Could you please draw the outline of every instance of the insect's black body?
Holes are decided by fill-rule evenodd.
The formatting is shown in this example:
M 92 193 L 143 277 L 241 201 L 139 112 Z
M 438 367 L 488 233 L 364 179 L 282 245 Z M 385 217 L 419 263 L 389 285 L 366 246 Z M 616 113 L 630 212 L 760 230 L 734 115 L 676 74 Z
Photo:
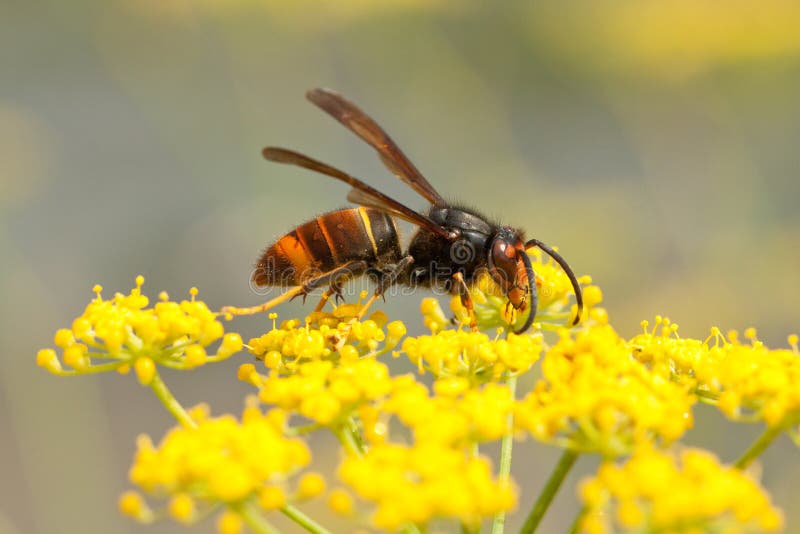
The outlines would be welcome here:
M 474 281 L 481 271 L 487 269 L 487 249 L 498 228 L 489 222 L 482 216 L 470 210 L 451 206 L 433 206 L 427 214 L 430 219 L 458 236 L 454 241 L 420 228 L 414 235 L 409 246 L 408 255 L 414 258 L 414 264 L 409 273 L 408 283 L 414 285 L 451 289 L 454 274 L 460 272 L 468 284 Z
M 344 280 L 367 273 L 377 277 L 376 297 L 393 284 L 441 288 L 460 295 L 471 316 L 472 326 L 476 328 L 469 288 L 483 271 L 488 273 L 504 292 L 513 308 L 519 311 L 531 310 L 525 322 L 516 332 L 523 332 L 532 324 L 537 304 L 535 276 L 525 249 L 538 246 L 554 258 L 565 270 L 575 288 L 578 310 L 575 322 L 579 320 L 582 303 L 580 287 L 567 262 L 546 245 L 536 240 L 524 241 L 521 230 L 492 223 L 476 211 L 451 205 L 443 199 L 382 129 L 368 116 L 353 104 L 331 90 L 315 89 L 308 93 L 308 98 L 377 150 L 382 160 L 392 172 L 430 202 L 431 207 L 426 215 L 414 211 L 361 181 L 335 168 L 291 150 L 268 147 L 262 152 L 268 160 L 301 166 L 346 182 L 353 187 L 347 198 L 362 207 L 329 212 L 309 221 L 282 237 L 265 251 L 258 263 L 252 279 L 256 285 L 301 286 L 304 293 L 316 287 L 327 287 L 330 293 L 337 294 Z M 419 227 L 410 242 L 407 252 L 402 251 L 393 217 L 404 219 Z

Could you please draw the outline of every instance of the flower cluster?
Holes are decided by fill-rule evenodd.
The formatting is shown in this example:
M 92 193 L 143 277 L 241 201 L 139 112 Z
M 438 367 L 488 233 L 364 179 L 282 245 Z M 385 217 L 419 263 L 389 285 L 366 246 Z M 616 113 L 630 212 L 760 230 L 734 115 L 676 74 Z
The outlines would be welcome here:
M 788 338 L 792 349 L 770 349 L 758 340 L 754 329 L 745 330 L 746 343 L 742 343 L 737 331 L 730 331 L 726 337 L 716 328 L 712 328 L 711 333 L 705 341 L 681 338 L 678 334 L 678 326 L 665 318 L 657 317 L 655 327 L 649 331 L 647 322 L 643 323 L 644 332 L 630 340 L 637 358 L 652 368 L 659 374 L 693 389 L 705 401 L 716 405 L 726 416 L 739 421 L 762 421 L 771 426 L 795 423 L 800 417 L 800 392 L 792 385 L 800 383 L 800 359 L 798 355 L 796 334 Z
M 543 329 L 556 329 L 570 320 L 577 311 L 574 305 L 569 309 L 565 309 L 573 292 L 570 280 L 558 264 L 537 248 L 528 252 L 535 273 L 538 298 L 536 320 Z M 524 321 L 526 316 L 520 316 L 509 304 L 506 296 L 488 273 L 484 272 L 478 278 L 470 292 L 474 306 L 474 311 L 478 325 L 483 330 L 520 326 Z M 592 319 L 604 322 L 607 316 L 606 311 L 598 306 L 602 299 L 602 292 L 598 286 L 591 284 L 591 277 L 583 276 L 578 279 L 581 284 L 584 301 L 582 320 Z M 426 325 L 435 333 L 450 323 L 441 311 L 431 305 L 422 307 Z M 458 322 L 463 325 L 469 325 L 469 315 L 457 295 L 450 300 L 450 308 Z
M 61 361 L 54 349 L 41 349 L 37 356 L 37 363 L 54 374 L 65 375 L 95 373 L 112 370 L 127 372 L 132 366 L 142 384 L 150 384 L 156 372 L 156 364 L 178 369 L 190 369 L 212 361 L 223 360 L 242 349 L 242 339 L 237 333 L 225 334 L 223 325 L 204 303 L 196 300 L 197 290 L 192 288 L 190 301 L 170 302 L 168 295 L 162 292 L 156 305 L 149 309 L 149 299 L 140 292 L 145 279 L 138 275 L 135 287 L 126 295 L 118 293 L 110 300 L 103 299 L 101 286 L 95 286 L 96 297 L 87 306 L 82 315 L 74 320 L 71 329 L 59 329 L 54 336 L 54 344 L 62 350 Z M 206 348 L 222 338 L 216 354 L 209 355 Z M 71 369 L 62 369 L 62 361 Z
M 580 494 L 587 511 L 582 520 L 582 531 L 592 534 L 619 532 L 657 532 L 670 533 L 723 532 L 750 533 L 779 531 L 782 525 L 782 517 L 762 488 L 741 470 L 722 465 L 711 453 L 696 449 L 685 449 L 676 454 L 643 447 L 623 465 L 616 465 L 610 462 L 602 464 L 596 476 L 582 482 Z M 612 527 L 612 523 L 617 525 L 621 530 Z
M 450 377 L 455 376 L 468 377 L 479 382 L 496 380 L 509 375 L 517 375 L 528 371 L 538 359 L 542 349 L 543 342 L 540 334 L 515 335 L 511 333 L 504 339 L 498 335 L 491 337 L 484 333 L 450 329 L 436 330 L 433 334 L 404 339 L 401 350 L 421 370 L 428 370 L 438 377 Z M 423 300 L 421 308 L 425 316 L 443 315 L 437 301 L 431 298 Z
M 376 527 L 393 531 L 407 524 L 424 525 L 436 517 L 458 518 L 462 525 L 472 528 L 479 526 L 482 519 L 513 508 L 516 501 L 514 489 L 509 483 L 497 480 L 492 474 L 491 467 L 485 458 L 471 456 L 460 450 L 434 443 L 427 443 L 420 445 L 408 446 L 396 444 L 384 444 L 373 446 L 365 456 L 348 456 L 339 468 L 339 475 L 361 498 L 377 504 L 372 521 Z
M 363 322 L 352 319 L 344 321 L 336 309 L 334 314 L 314 313 L 302 327 L 297 320 L 285 321 L 278 327 L 273 314 L 273 328 L 259 338 L 251 339 L 248 344 L 250 352 L 263 361 L 269 372 L 266 376 L 259 373 L 253 364 L 243 364 L 239 370 L 239 378 L 258 388 L 262 402 L 278 407 L 288 414 L 296 414 L 337 432 L 360 407 L 379 402 L 392 390 L 394 380 L 385 364 L 377 361 L 376 357 L 389 351 L 397 345 L 406 332 L 405 325 L 400 320 L 387 324 L 384 316 L 379 311 Z
M 54 344 L 62 350 L 41 349 L 36 362 L 57 375 L 72 375 L 133 368 L 180 423 L 157 444 L 142 436 L 129 477 L 139 491 L 125 493 L 118 503 L 122 512 L 146 523 L 166 514 L 187 525 L 217 511 L 220 534 L 238 534 L 244 525 L 259 534 L 276 532 L 261 514 L 277 509 L 312 533 L 328 534 L 294 505 L 325 492 L 326 479 L 309 468 L 312 458 L 304 437 L 315 431 L 331 431 L 342 444 L 336 473 L 342 485 L 327 493 L 327 504 L 339 514 L 383 530 L 426 531 L 447 520 L 475 533 L 488 518 L 500 531 L 504 514 L 517 507 L 517 491 L 510 473 L 512 438 L 531 437 L 566 450 L 522 530 L 531 533 L 553 495 L 579 453 L 599 453 L 604 460 L 596 476 L 580 487 L 585 506 L 580 525 L 583 532 L 751 532 L 780 530 L 782 519 L 765 494 L 742 470 L 776 437 L 800 421 L 800 368 L 796 335 L 789 338 L 791 349 L 769 350 L 752 331 L 722 335 L 716 328 L 706 340 L 679 337 L 677 325 L 661 317 L 629 341 L 619 336 L 608 322 L 599 287 L 584 287 L 585 311 L 579 326 L 564 328 L 575 308 L 566 310 L 572 285 L 557 265 L 534 251 L 540 302 L 534 328 L 520 336 L 505 331 L 519 321 L 490 279 L 481 278 L 471 292 L 480 331 L 465 328 L 465 312 L 456 296 L 451 303 L 453 321 L 434 299 L 423 299 L 420 312 L 431 334 L 408 337 L 406 325 L 377 311 L 362 320 L 362 303 L 336 305 L 331 313 L 314 311 L 304 320 L 273 321 L 271 329 L 245 345 L 255 360 L 238 366 L 238 378 L 257 389 L 241 416 L 210 417 L 205 409 L 184 410 L 157 374 L 157 365 L 183 370 L 228 357 L 245 346 L 238 334 L 225 332 L 219 316 L 194 297 L 176 304 L 163 294 L 153 307 L 141 292 L 141 276 L 130 293 L 103 300 L 100 290 L 71 328 L 57 331 Z M 675 444 L 691 426 L 698 400 L 715 405 L 734 421 L 765 421 L 769 429 L 732 468 L 723 466 L 711 455 Z M 515 393 L 518 378 L 538 367 L 542 375 L 520 399 Z M 394 375 L 386 357 L 407 357 L 418 373 Z M 501 442 L 498 468 L 487 454 L 492 443 Z M 166 501 L 162 510 L 151 510 L 144 497 Z M 357 502 L 368 514 L 354 512 Z M 217 342 L 215 355 L 207 349 Z
M 387 324 L 386 317 L 382 312 L 373 313 L 369 320 L 362 321 L 341 319 L 351 312 L 343 312 L 338 309 L 352 306 L 344 304 L 331 313 L 313 312 L 304 324 L 295 319 L 282 322 L 280 326 L 276 325 L 277 314 L 270 314 L 274 326 L 263 335 L 248 342 L 249 350 L 269 368 L 283 374 L 290 374 L 299 370 L 303 363 L 324 360 L 337 361 L 341 360 L 352 361 L 367 355 L 378 355 L 378 346 L 383 343 L 382 354 L 394 348 L 407 331 L 403 322 L 395 321 Z
M 361 405 L 382 399 L 391 391 L 393 380 L 386 365 L 369 358 L 343 362 L 336 367 L 331 361 L 306 362 L 299 365 L 296 373 L 284 377 L 274 372 L 267 376 L 257 374 L 252 364 L 244 364 L 240 369 L 240 377 L 259 387 L 259 399 L 265 403 L 276 406 L 289 413 L 296 413 L 321 425 L 336 428 Z
M 574 333 L 563 330 L 557 344 L 547 351 L 542 364 L 543 378 L 535 384 L 534 388 L 517 406 L 515 424 L 538 439 L 574 450 L 599 452 L 605 456 L 614 457 L 630 453 L 636 445 L 658 439 L 668 442 L 678 439 L 692 424 L 692 406 L 695 399 L 684 387 L 652 372 L 632 356 L 630 346 L 608 325 L 595 325 Z
M 257 501 L 262 508 L 269 510 L 283 507 L 291 499 L 300 499 L 310 496 L 308 487 L 318 475 L 310 472 L 302 477 L 293 491 L 288 487 L 288 478 L 311 462 L 311 454 L 305 443 L 298 438 L 284 437 L 281 418 L 262 414 L 256 406 L 245 409 L 240 421 L 232 416 L 208 417 L 203 408 L 190 411 L 196 426 L 175 428 L 168 432 L 156 447 L 148 436 L 140 436 L 134 462 L 130 470 L 130 481 L 152 497 L 170 497 L 169 512 L 177 521 L 190 523 L 220 503 L 237 504 L 252 499 Z M 120 505 L 123 511 L 140 519 L 148 520 L 153 514 L 135 494 L 127 493 L 121 498 Z
M 437 380 L 434 384 L 434 395 L 430 394 L 427 387 L 415 380 L 411 375 L 397 381 L 394 390 L 381 408 L 384 413 L 396 416 L 402 424 L 413 432 L 415 443 L 431 443 L 466 449 L 474 444 L 501 439 L 511 432 L 510 417 L 514 409 L 514 397 L 511 388 L 505 384 L 492 383 L 479 388 L 472 388 L 466 378 L 451 378 Z

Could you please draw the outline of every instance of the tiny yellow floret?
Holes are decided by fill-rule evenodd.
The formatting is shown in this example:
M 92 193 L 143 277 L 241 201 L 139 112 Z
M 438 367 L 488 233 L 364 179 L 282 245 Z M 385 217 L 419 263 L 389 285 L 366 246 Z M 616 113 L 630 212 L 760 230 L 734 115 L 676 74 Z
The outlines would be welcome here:
M 258 502 L 260 507 L 268 511 L 280 509 L 286 506 L 287 501 L 285 492 L 281 488 L 274 486 L 267 486 L 258 493 Z
M 219 534 L 239 534 L 242 532 L 243 522 L 240 515 L 231 510 L 226 510 L 218 516 L 217 523 L 217 530 Z
M 53 349 L 40 349 L 37 354 L 37 365 L 46 369 L 52 373 L 59 374 L 62 370 L 61 365 L 56 353 Z
M 132 518 L 142 522 L 147 522 L 152 516 L 152 512 L 149 508 L 140 494 L 134 491 L 125 491 L 120 497 L 118 501 L 118 508 L 121 514 Z
M 134 367 L 138 380 L 142 385 L 147 386 L 151 383 L 156 373 L 156 366 L 152 359 L 148 357 L 140 357 L 135 360 Z
M 328 500 L 328 507 L 337 514 L 343 516 L 352 516 L 354 512 L 354 502 L 352 497 L 349 492 L 342 488 L 335 488 L 329 493 Z
M 169 504 L 169 513 L 172 518 L 181 523 L 190 524 L 195 517 L 195 507 L 194 500 L 188 495 L 184 493 L 179 493 L 172 497 Z
M 197 344 L 193 344 L 186 347 L 185 352 L 185 360 L 186 364 L 189 368 L 193 368 L 201 366 L 205 364 L 207 360 L 207 354 L 203 346 Z
M 303 500 L 313 498 L 324 492 L 326 485 L 324 477 L 320 473 L 311 472 L 303 475 L 298 482 L 297 493 L 297 498 Z

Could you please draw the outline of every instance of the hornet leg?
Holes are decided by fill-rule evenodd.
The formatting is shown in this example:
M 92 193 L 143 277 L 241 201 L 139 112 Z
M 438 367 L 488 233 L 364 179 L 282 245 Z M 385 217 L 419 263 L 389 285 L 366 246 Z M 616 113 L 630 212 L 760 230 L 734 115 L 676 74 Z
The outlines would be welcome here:
M 474 307 L 468 287 L 465 282 L 462 273 L 458 272 L 452 275 L 452 277 L 456 283 L 458 292 L 463 306 L 468 310 L 471 331 L 475 332 L 478 330 L 476 317 L 475 318 Z
M 413 264 L 414 258 L 410 255 L 402 258 L 394 267 L 390 272 L 383 274 L 378 283 L 375 291 L 362 308 L 356 318 L 360 321 L 374 302 L 380 297 L 382 297 L 385 291 L 394 284 L 399 276 L 408 269 L 409 266 Z
M 363 273 L 366 269 L 366 263 L 362 261 L 357 262 L 350 262 L 335 269 L 313 278 L 306 281 L 301 285 L 295 286 L 277 297 L 257 306 L 240 308 L 231 306 L 226 306 L 221 309 L 221 314 L 232 315 L 251 315 L 267 311 L 282 303 L 293 299 L 299 296 L 306 297 L 310 291 L 322 285 L 329 284 L 334 285 L 341 277 L 357 276 Z

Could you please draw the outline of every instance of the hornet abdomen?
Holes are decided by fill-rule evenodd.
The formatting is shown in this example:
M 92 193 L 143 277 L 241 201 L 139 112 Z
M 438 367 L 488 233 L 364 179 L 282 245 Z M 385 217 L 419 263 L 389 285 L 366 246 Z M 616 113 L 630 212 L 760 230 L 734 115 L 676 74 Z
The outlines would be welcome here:
M 396 263 L 402 257 L 397 229 L 394 221 L 387 213 L 370 208 L 360 207 L 330 212 L 319 216 L 299 226 L 268 247 L 256 265 L 252 280 L 258 286 L 295 286 L 353 262 L 365 262 L 367 269 L 389 263 Z

